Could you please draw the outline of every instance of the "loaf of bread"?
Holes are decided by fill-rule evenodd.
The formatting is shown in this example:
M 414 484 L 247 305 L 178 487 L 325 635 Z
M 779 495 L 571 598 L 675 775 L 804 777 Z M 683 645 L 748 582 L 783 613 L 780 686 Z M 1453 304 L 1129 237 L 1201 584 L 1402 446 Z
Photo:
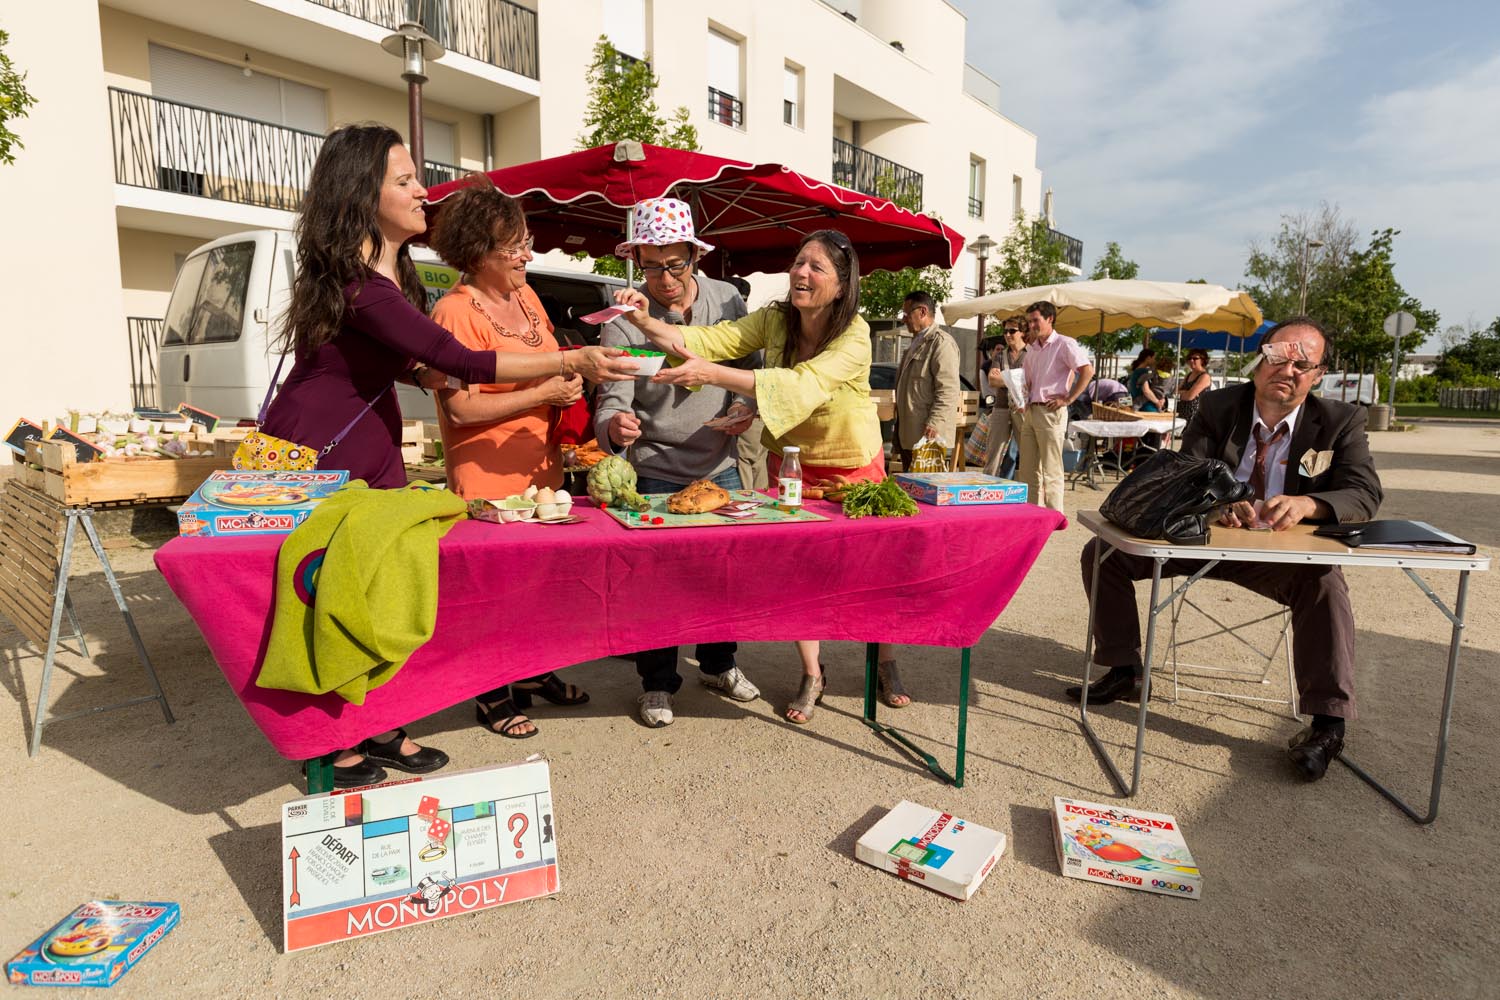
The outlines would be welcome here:
M 730 502 L 730 495 L 725 489 L 704 478 L 693 482 L 668 498 L 667 505 L 668 511 L 675 514 L 694 514 L 711 512 Z

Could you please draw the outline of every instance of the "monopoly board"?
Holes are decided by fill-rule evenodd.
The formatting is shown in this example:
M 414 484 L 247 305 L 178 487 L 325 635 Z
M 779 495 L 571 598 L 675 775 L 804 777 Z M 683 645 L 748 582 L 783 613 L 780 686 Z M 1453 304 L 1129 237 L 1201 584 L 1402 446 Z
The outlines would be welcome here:
M 605 508 L 605 512 L 625 527 L 633 529 L 650 529 L 696 527 L 717 527 L 748 524 L 787 523 L 827 521 L 828 517 L 803 509 L 782 508 L 768 495 L 746 490 L 730 490 L 731 503 L 724 508 L 725 513 L 674 514 L 667 510 L 667 502 L 672 493 L 644 494 L 651 508 L 643 513 L 611 506 Z
M 555 893 L 559 884 L 548 762 L 532 758 L 516 764 L 413 779 L 307 797 L 283 804 L 281 847 L 285 951 L 290 952 Z

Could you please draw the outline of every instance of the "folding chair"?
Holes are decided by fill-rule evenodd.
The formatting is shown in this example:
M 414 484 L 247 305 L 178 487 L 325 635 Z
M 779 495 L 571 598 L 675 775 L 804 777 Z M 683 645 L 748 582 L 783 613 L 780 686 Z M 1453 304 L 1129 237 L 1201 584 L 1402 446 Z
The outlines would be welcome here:
M 1163 654 L 1172 671 L 1172 702 L 1177 704 L 1183 692 L 1207 695 L 1241 701 L 1286 704 L 1293 719 L 1297 718 L 1297 691 L 1290 640 L 1291 620 L 1290 610 L 1281 606 L 1259 617 L 1228 625 L 1192 599 L 1189 585 L 1174 589 L 1175 595 L 1167 644 Z M 1181 648 L 1221 636 L 1225 634 L 1256 654 L 1264 662 L 1260 670 L 1181 662 Z M 1268 685 L 1278 652 L 1282 653 L 1285 661 L 1289 693 L 1286 698 L 1211 690 L 1181 683 L 1181 674 L 1205 673 L 1223 679 Z M 1179 636 L 1179 623 L 1184 608 L 1190 608 L 1216 626 L 1216 630 L 1184 639 Z M 1281 626 L 1269 650 L 1263 649 L 1241 633 L 1251 627 L 1280 617 Z

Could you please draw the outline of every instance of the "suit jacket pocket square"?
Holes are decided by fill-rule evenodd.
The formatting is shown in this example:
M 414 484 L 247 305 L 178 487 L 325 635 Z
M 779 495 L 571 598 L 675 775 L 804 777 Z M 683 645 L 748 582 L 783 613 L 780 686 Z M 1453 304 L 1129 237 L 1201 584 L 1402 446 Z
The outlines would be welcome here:
M 1323 474 L 1330 468 L 1333 460 L 1333 454 L 1332 450 L 1322 451 L 1308 449 L 1301 458 L 1299 465 L 1299 471 L 1304 477 L 1314 478 Z

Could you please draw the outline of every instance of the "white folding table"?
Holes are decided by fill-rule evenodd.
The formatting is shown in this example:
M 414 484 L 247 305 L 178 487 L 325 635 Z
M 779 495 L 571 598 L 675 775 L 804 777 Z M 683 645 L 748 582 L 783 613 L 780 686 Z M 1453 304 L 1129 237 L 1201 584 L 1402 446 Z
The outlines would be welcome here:
M 1078 522 L 1099 537 L 1089 595 L 1090 610 L 1084 647 L 1083 693 L 1080 702 L 1080 725 L 1115 785 L 1127 799 L 1139 789 L 1157 618 L 1180 595 L 1222 561 L 1401 569 L 1451 623 L 1446 675 L 1427 813 L 1418 812 L 1344 753 L 1338 759 L 1418 824 L 1431 824 L 1437 816 L 1450 724 L 1470 572 L 1489 570 L 1488 556 L 1351 548 L 1336 540 L 1313 535 L 1313 525 L 1297 525 L 1280 533 L 1213 527 L 1208 545 L 1178 545 L 1128 536 L 1096 511 L 1079 512 Z M 1094 610 L 1100 563 L 1116 551 L 1154 560 L 1143 652 L 1144 676 L 1138 716 L 1133 771 L 1128 786 L 1089 720 L 1087 691 L 1091 680 L 1094 638 Z M 1163 564 L 1172 559 L 1202 561 L 1200 568 L 1161 599 Z M 1418 571 L 1459 573 L 1456 599 L 1451 609 L 1419 575 Z
M 1096 473 L 1102 474 L 1103 467 L 1098 458 L 1097 441 L 1113 441 L 1112 448 L 1115 454 L 1117 469 L 1122 464 L 1121 455 L 1123 439 L 1141 438 L 1150 433 L 1173 434 L 1185 428 L 1187 421 L 1174 417 L 1170 419 L 1147 419 L 1128 421 L 1073 420 L 1069 424 L 1069 430 L 1081 432 L 1090 439 L 1080 462 L 1068 480 L 1075 484 L 1081 481 L 1093 489 L 1101 489 L 1096 480 Z

